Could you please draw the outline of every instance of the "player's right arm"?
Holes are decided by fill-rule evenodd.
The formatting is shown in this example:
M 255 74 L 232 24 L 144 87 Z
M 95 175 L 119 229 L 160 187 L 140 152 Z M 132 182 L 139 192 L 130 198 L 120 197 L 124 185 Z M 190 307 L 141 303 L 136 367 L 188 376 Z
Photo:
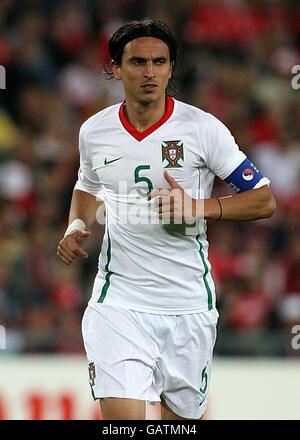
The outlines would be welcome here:
M 97 211 L 104 202 L 101 199 L 101 192 L 102 186 L 97 174 L 94 170 L 91 162 L 89 150 L 87 147 L 86 132 L 88 124 L 84 123 L 81 128 L 79 135 L 80 168 L 78 174 L 78 179 L 75 185 L 72 197 L 69 215 L 69 224 L 63 238 L 59 243 L 57 250 L 57 254 L 62 261 L 69 266 L 77 257 L 87 258 L 88 254 L 82 248 L 82 246 L 90 234 L 90 226 L 95 222 Z
M 59 243 L 57 250 L 57 255 L 65 264 L 69 265 L 77 258 L 87 258 L 88 256 L 87 252 L 83 250 L 82 246 L 85 242 L 91 233 L 89 229 L 96 219 L 97 210 L 100 208 L 103 203 L 102 201 L 98 199 L 93 195 L 81 190 L 74 189 L 71 204 L 69 216 L 69 226 L 63 238 Z

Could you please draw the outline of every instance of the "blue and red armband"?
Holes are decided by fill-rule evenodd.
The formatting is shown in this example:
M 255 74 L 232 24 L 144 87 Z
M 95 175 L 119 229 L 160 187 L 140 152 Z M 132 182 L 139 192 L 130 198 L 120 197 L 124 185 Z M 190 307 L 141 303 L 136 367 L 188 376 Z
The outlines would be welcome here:
M 269 183 L 269 180 L 264 177 L 251 161 L 247 158 L 224 180 L 237 192 L 243 192 L 254 188 L 263 178 L 267 182 L 264 183 Z

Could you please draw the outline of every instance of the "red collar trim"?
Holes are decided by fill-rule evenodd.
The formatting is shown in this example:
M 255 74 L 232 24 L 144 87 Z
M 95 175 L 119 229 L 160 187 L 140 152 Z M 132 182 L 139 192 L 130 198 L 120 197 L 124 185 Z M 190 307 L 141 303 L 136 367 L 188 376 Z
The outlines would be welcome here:
M 174 108 L 174 99 L 168 96 L 166 98 L 166 109 L 165 113 L 161 119 L 151 126 L 145 130 L 141 132 L 139 131 L 129 122 L 124 113 L 124 101 L 121 105 L 119 111 L 119 117 L 121 122 L 123 126 L 137 141 L 141 141 L 152 133 L 165 123 L 169 119 L 173 112 Z

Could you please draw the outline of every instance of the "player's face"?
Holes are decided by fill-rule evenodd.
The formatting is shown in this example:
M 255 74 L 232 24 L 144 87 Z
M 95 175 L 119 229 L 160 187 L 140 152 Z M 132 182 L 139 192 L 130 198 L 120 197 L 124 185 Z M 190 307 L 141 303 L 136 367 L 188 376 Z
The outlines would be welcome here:
M 123 81 L 126 99 L 131 99 L 142 104 L 145 104 L 157 101 L 165 95 L 165 91 L 172 74 L 172 66 L 170 59 L 169 49 L 166 43 L 159 39 L 151 37 L 141 37 L 131 41 L 125 45 L 120 66 L 114 66 L 114 73 L 116 78 Z

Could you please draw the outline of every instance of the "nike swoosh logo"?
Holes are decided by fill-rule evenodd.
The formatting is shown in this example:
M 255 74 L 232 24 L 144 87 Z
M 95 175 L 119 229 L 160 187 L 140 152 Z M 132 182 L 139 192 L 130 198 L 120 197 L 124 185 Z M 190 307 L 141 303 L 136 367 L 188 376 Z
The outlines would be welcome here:
M 105 166 L 110 164 L 123 158 L 124 157 L 119 157 L 119 158 L 108 161 L 105 157 L 104 164 Z
M 199 407 L 203 404 L 207 397 L 206 395 L 199 405 Z

